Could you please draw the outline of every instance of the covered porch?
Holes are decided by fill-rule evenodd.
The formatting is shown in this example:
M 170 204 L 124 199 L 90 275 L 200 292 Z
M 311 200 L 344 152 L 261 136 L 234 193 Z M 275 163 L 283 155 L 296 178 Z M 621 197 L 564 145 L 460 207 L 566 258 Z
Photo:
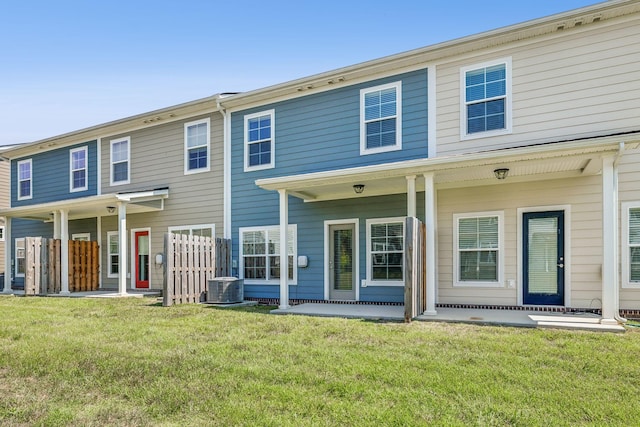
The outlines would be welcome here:
M 164 210 L 164 202 L 169 196 L 169 188 L 162 188 L 135 192 L 116 193 L 79 198 L 0 210 L 0 216 L 6 217 L 5 238 L 7 245 L 4 259 L 5 273 L 2 293 L 12 294 L 12 282 L 16 270 L 12 264 L 16 257 L 14 253 L 14 238 L 11 225 L 12 219 L 22 219 L 40 221 L 46 223 L 51 223 L 53 227 L 52 238 L 60 240 L 60 296 L 70 296 L 69 281 L 69 242 L 70 238 L 69 227 L 70 221 L 92 218 L 97 218 L 96 233 L 100 254 L 98 258 L 100 263 L 102 259 L 102 241 L 101 219 L 105 216 L 118 215 L 118 256 L 119 260 L 118 279 L 118 294 L 127 295 L 127 262 L 129 255 L 127 247 L 127 215 L 141 213 L 160 211 Z M 102 274 L 98 278 L 102 284 Z
M 280 257 L 286 258 L 287 226 L 289 222 L 289 195 L 308 203 L 394 194 L 406 194 L 406 217 L 416 217 L 417 192 L 424 192 L 424 222 L 426 226 L 425 256 L 423 262 L 426 267 L 426 309 L 418 317 L 431 316 L 436 318 L 444 308 L 438 308 L 438 270 L 441 265 L 437 250 L 439 227 L 437 190 L 468 189 L 484 186 L 499 191 L 505 183 L 523 184 L 583 177 L 595 177 L 594 190 L 601 194 L 600 216 L 602 224 L 601 282 L 598 295 L 602 316 L 597 319 L 598 324 L 618 325 L 623 319 L 619 318 L 618 242 L 618 203 L 617 164 L 626 149 L 638 146 L 636 134 L 627 137 L 609 136 L 535 145 L 468 154 L 445 156 L 383 164 L 257 180 L 256 184 L 264 189 L 278 192 L 280 203 L 280 231 Z M 528 303 L 522 299 L 522 254 L 518 253 L 517 264 L 512 261 L 513 270 L 518 269 L 518 278 L 498 283 L 496 287 L 517 288 L 518 295 L 517 305 L 526 308 Z M 290 306 L 287 265 L 283 265 L 280 283 L 280 298 L 279 311 L 304 310 Z M 562 258 L 557 262 L 563 276 L 571 279 L 571 263 Z M 569 284 L 560 304 L 571 308 L 571 288 Z M 548 202 L 540 205 L 551 210 L 556 206 Z M 518 230 L 524 211 L 518 210 Z M 498 310 L 495 315 L 503 318 L 506 311 Z M 384 310 L 376 304 L 371 310 Z M 518 239 L 518 247 L 522 247 L 522 242 Z

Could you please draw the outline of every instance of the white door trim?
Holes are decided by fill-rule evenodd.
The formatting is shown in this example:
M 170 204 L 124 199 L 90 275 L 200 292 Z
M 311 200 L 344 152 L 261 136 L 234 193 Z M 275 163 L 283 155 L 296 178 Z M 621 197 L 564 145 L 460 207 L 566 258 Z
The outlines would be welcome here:
M 330 226 L 334 225 L 353 224 L 355 228 L 354 239 L 354 247 L 355 253 L 354 260 L 355 282 L 355 300 L 359 301 L 360 278 L 359 274 L 360 272 L 359 261 L 360 257 L 359 244 L 359 218 L 353 218 L 351 219 L 329 220 L 324 220 L 324 300 L 329 300 L 330 286 L 329 268 L 330 250 Z

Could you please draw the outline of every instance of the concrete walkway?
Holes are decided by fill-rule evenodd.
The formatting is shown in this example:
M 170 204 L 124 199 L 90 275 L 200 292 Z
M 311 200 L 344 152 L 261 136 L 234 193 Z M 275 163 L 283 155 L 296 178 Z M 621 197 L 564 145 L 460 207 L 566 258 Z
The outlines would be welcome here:
M 477 309 L 447 308 L 437 308 L 437 314 L 432 316 L 422 315 L 415 320 L 425 321 L 455 322 L 524 327 L 540 327 L 598 331 L 619 332 L 624 332 L 625 328 L 621 325 L 604 325 L 600 323 L 600 316 L 587 313 L 579 313 L 573 314 L 518 310 L 499 310 Z M 274 314 L 294 314 L 327 317 L 336 317 L 394 321 L 404 321 L 404 306 L 393 305 L 395 306 L 353 304 L 307 303 L 294 306 L 287 309 L 275 309 L 270 312 Z

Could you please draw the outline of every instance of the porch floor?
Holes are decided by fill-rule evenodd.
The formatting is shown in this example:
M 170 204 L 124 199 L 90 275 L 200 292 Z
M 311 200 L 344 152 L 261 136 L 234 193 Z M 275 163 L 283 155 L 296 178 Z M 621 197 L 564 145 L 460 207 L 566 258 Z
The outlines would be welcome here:
M 503 310 L 452 308 L 437 308 L 437 315 L 419 315 L 416 320 L 427 321 L 455 322 L 524 327 L 540 327 L 612 332 L 624 332 L 625 328 L 621 325 L 606 325 L 600 323 L 601 316 L 587 313 L 572 314 L 518 310 Z M 272 314 L 294 314 L 327 317 L 335 317 L 398 321 L 404 321 L 404 306 L 392 306 L 356 304 L 306 303 L 283 309 L 276 309 L 271 311 Z

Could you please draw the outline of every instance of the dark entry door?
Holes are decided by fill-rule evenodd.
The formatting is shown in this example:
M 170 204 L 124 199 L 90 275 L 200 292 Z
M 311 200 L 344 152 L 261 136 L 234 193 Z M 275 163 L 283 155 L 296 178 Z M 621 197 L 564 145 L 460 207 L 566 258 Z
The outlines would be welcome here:
M 330 287 L 329 296 L 330 300 L 355 300 L 355 281 L 356 277 L 354 269 L 355 253 L 354 242 L 355 224 L 330 225 L 329 231 L 330 239 L 329 280 Z
M 564 244 L 564 211 L 549 211 L 545 212 L 532 212 L 523 214 L 523 293 L 523 304 L 542 305 L 564 305 L 564 273 L 565 269 Z

